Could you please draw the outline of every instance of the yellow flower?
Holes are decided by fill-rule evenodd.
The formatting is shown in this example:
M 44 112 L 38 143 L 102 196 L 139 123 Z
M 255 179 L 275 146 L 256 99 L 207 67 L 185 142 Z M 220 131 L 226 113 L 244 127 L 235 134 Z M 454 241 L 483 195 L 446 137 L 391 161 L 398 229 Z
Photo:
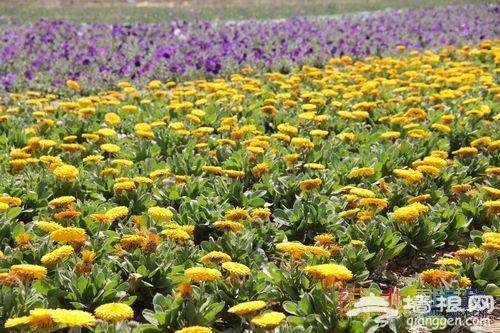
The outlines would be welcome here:
M 227 220 L 235 221 L 243 219 L 250 219 L 250 215 L 248 213 L 245 209 L 240 207 L 236 207 L 226 212 L 225 217 L 223 217 Z
M 209 268 L 201 267 L 193 267 L 185 270 L 185 274 L 184 275 L 189 278 L 196 282 L 212 280 L 221 278 L 222 274 L 218 270 Z
M 266 219 L 270 217 L 271 215 L 272 214 L 270 209 L 268 208 L 256 208 L 251 211 L 251 218 L 254 219 L 260 218 L 261 219 Z
M 287 162 L 287 163 L 292 164 L 300 158 L 300 154 L 287 154 L 284 156 Z
M 460 258 L 471 258 L 477 256 L 483 252 L 480 249 L 476 248 L 469 248 L 467 249 L 462 249 L 455 251 L 454 256 Z
M 42 256 L 41 261 L 43 265 L 48 265 L 53 263 L 57 261 L 74 253 L 74 251 L 73 247 L 68 245 L 65 245 L 49 253 Z
M 0 197 L 0 203 L 4 203 L 10 206 L 20 206 L 22 203 L 21 199 L 17 197 Z
M 300 182 L 299 181 L 299 186 L 300 186 L 302 190 L 310 190 L 317 187 L 322 183 L 321 179 L 317 178 L 313 179 L 307 179 Z
M 330 234 L 319 234 L 321 235 L 316 235 L 313 239 L 323 245 L 328 244 L 332 242 L 334 238 L 334 236 Z
M 120 182 L 113 185 L 113 188 L 115 192 L 130 191 L 135 189 L 136 187 L 135 183 L 132 181 L 122 181 L 124 182 Z
M 222 171 L 222 167 L 214 166 L 204 166 L 203 165 L 202 170 L 211 173 L 220 173 Z
M 420 277 L 422 281 L 430 284 L 435 287 L 439 286 L 442 280 L 448 281 L 449 280 L 454 277 L 458 275 L 456 272 L 452 272 L 444 271 L 437 269 L 430 269 L 420 273 Z
M 283 123 L 285 124 L 279 124 L 277 127 L 278 131 L 291 137 L 293 137 L 298 134 L 298 128 L 291 125 L 287 123 Z
M 111 161 L 111 164 L 114 165 L 127 166 L 131 166 L 133 165 L 133 161 L 125 159 L 115 159 Z
M 53 320 L 50 309 L 36 308 L 37 309 L 30 310 L 30 325 L 31 325 L 38 328 L 50 328 L 57 325 L 55 323 Z
M 66 85 L 70 88 L 74 90 L 79 90 L 80 88 L 80 87 L 79 83 L 73 80 L 67 80 L 66 83 Z
M 55 168 L 53 172 L 56 177 L 66 180 L 70 181 L 74 180 L 78 177 L 79 173 L 79 170 L 75 167 L 71 165 L 62 165 Z
M 452 152 L 453 155 L 474 155 L 478 153 L 478 149 L 474 147 L 462 147 Z
M 437 265 L 452 266 L 462 266 L 462 262 L 456 259 L 449 258 L 445 258 L 443 259 L 438 260 L 434 263 Z
M 119 151 L 120 151 L 120 147 L 114 144 L 102 144 L 100 147 L 100 149 L 106 152 L 111 153 L 115 153 Z
M 314 130 L 312 130 L 308 133 L 312 136 L 320 137 L 321 138 L 326 138 L 324 137 L 328 136 L 329 132 L 324 130 L 316 129 Z
M 472 189 L 472 186 L 469 184 L 455 184 L 457 185 L 452 185 L 451 188 L 452 192 L 457 193 L 462 192 L 466 192 Z
M 309 138 L 295 137 L 291 139 L 291 144 L 297 147 L 302 148 L 312 148 L 314 147 L 314 143 L 311 142 Z
M 353 188 L 351 189 L 350 189 L 349 193 L 360 197 L 367 198 L 371 198 L 375 197 L 375 193 L 372 191 L 367 189 L 357 188 Z
M 84 327 L 94 325 L 95 321 L 94 316 L 90 313 L 84 311 L 78 310 L 55 309 L 50 312 L 52 318 L 55 323 L 62 326 L 67 327 Z
M 464 288 L 471 285 L 471 280 L 467 277 L 466 276 L 462 276 L 460 279 L 460 287 L 463 288 Z
M 66 206 L 70 204 L 75 201 L 76 201 L 76 198 L 73 196 L 60 196 L 62 197 L 58 197 L 50 201 L 48 204 L 51 208 L 54 208 L 62 206 Z
M 223 252 L 217 251 L 211 251 L 200 259 L 200 262 L 205 263 L 211 262 L 220 263 L 228 262 L 232 260 L 232 258 L 227 254 Z
M 45 278 L 47 273 L 47 269 L 45 267 L 37 265 L 27 264 L 18 264 L 20 265 L 15 265 L 11 266 L 10 270 L 11 274 L 13 274 L 21 278 L 24 278 L 29 281 L 32 280 L 37 279 L 41 279 Z
M 423 178 L 423 174 L 419 171 L 415 170 L 395 169 L 394 168 L 393 173 L 398 177 L 402 178 L 411 183 L 416 183 L 420 182 Z
M 190 239 L 190 234 L 185 231 L 181 229 L 166 229 L 161 232 L 161 234 L 165 235 L 171 238 L 173 238 L 177 240 L 186 240 Z
M 433 166 L 436 167 L 442 167 L 447 165 L 447 161 L 442 158 L 435 156 L 426 156 L 428 157 L 424 157 L 423 162 L 427 165 Z
M 229 313 L 237 314 L 243 316 L 260 310 L 266 307 L 266 303 L 263 301 L 249 301 L 247 302 L 241 303 L 231 307 L 228 310 Z
M 232 276 L 242 277 L 246 276 L 250 274 L 250 268 L 243 264 L 232 262 L 225 262 L 223 263 L 222 264 L 222 268 L 228 270 Z
M 355 208 L 353 209 L 352 209 L 340 212 L 338 215 L 340 217 L 350 217 L 356 215 L 360 210 L 359 208 Z
M 332 264 L 324 264 L 320 265 L 310 266 L 305 267 L 304 271 L 308 274 L 325 282 L 326 287 L 331 287 L 337 282 L 343 282 L 351 280 L 353 278 L 353 274 L 349 269 L 342 265 Z
M 132 179 L 132 180 L 137 183 L 142 184 L 149 184 L 153 182 L 151 178 L 147 177 L 137 176 Z
M 421 171 L 420 172 L 432 175 L 439 175 L 440 171 L 437 167 L 432 166 L 428 165 L 422 165 L 417 167 L 417 171 Z
M 278 251 L 290 253 L 294 259 L 299 259 L 302 253 L 306 251 L 306 247 L 304 244 L 297 242 L 285 242 L 276 245 L 276 248 Z
M 411 198 L 407 200 L 408 204 L 412 204 L 417 202 L 421 202 L 426 200 L 430 198 L 432 196 L 429 194 L 423 194 Z
M 94 312 L 96 317 L 104 320 L 111 321 L 117 321 L 134 318 L 134 314 L 133 310 L 129 305 L 121 303 L 108 303 L 100 306 L 96 308 Z
M 375 206 L 382 209 L 387 207 L 388 203 L 386 199 L 370 198 L 363 198 L 359 201 L 360 205 L 369 206 Z
M 90 155 L 82 159 L 82 161 L 85 163 L 88 162 L 97 162 L 102 160 L 105 158 L 101 155 Z
M 272 311 L 273 312 L 267 312 L 259 315 L 255 317 L 251 320 L 251 323 L 256 326 L 259 327 L 266 329 L 272 329 L 276 327 L 282 323 L 286 318 L 284 314 L 280 312 L 276 312 Z
M 175 333 L 211 333 L 212 331 L 212 329 L 207 327 L 199 326 L 192 326 L 177 330 L 176 329 Z
M 139 235 L 123 235 L 121 239 L 120 240 L 120 244 L 122 245 L 126 248 L 136 247 L 140 247 L 144 246 L 147 242 L 147 238 L 143 236 Z
M 419 214 L 424 213 L 429 211 L 429 207 L 420 203 L 421 202 L 415 202 L 407 206 L 410 207 L 416 208 L 419 213 Z
M 4 326 L 6 327 L 4 328 L 11 328 L 13 327 L 27 325 L 31 323 L 31 317 L 29 316 L 22 316 L 24 317 L 11 318 L 7 319 Z
M 375 171 L 375 169 L 371 167 L 363 167 L 365 168 L 360 168 L 352 170 L 349 175 L 350 178 L 358 177 L 374 175 Z
M 223 221 L 218 221 L 214 222 L 212 226 L 215 228 L 225 229 L 229 229 L 232 231 L 236 231 L 240 230 L 242 225 L 240 223 L 232 221 L 226 220 L 221 220 Z
M 120 218 L 127 216 L 129 212 L 129 210 L 127 207 L 123 206 L 117 206 L 119 207 L 115 207 L 108 210 L 105 214 L 110 220 L 110 222 L 112 222 L 117 219 Z
M 325 169 L 325 166 L 323 164 L 317 163 L 307 163 L 303 165 L 305 166 L 303 167 L 315 170 L 321 170 Z
M 381 137 L 385 139 L 396 139 L 400 137 L 401 135 L 401 133 L 399 132 L 392 131 L 388 132 L 385 132 L 381 134 Z
M 152 217 L 154 219 L 160 221 L 169 221 L 173 218 L 173 214 L 169 209 L 155 206 L 156 207 L 150 207 L 148 210 L 148 215 Z
M 486 186 L 482 186 L 482 189 L 488 194 L 494 197 L 500 197 L 500 190 L 495 188 Z
M 232 170 L 227 170 L 223 169 L 222 171 L 221 169 L 221 173 L 230 177 L 243 177 L 245 174 L 246 173 L 242 171 Z
M 153 171 L 148 175 L 152 178 L 162 177 L 167 176 L 171 173 L 170 172 L 168 169 L 159 169 L 154 171 Z
M 119 124 L 121 122 L 121 118 L 115 113 L 111 112 L 112 113 L 106 113 L 105 116 L 105 122 L 111 125 Z
M 394 211 L 393 215 L 396 221 L 401 222 L 408 222 L 417 220 L 419 216 L 419 212 L 417 208 L 415 207 L 409 206 L 405 206 L 403 207 L 398 208 Z
M 355 246 L 360 246 L 365 244 L 366 243 L 365 241 L 357 240 L 351 240 L 351 244 Z
M 85 229 L 74 227 L 66 227 L 51 232 L 50 237 L 51 240 L 60 243 L 77 242 L 81 242 L 86 240 Z
M 265 173 L 269 170 L 269 166 L 268 163 L 260 163 L 258 164 L 257 164 L 252 168 L 252 172 L 257 175 L 259 176 Z
M 317 246 L 305 246 L 305 252 L 309 252 L 315 255 L 317 255 L 329 257 L 331 254 L 330 252 L 321 247 Z

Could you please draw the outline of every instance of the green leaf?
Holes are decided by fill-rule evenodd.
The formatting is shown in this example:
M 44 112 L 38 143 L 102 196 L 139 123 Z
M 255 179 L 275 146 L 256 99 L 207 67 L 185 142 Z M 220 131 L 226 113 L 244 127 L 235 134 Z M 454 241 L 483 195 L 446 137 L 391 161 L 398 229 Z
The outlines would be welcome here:
M 294 303 L 289 301 L 285 301 L 284 303 L 283 301 L 283 306 L 284 310 L 291 314 L 295 315 L 299 315 L 297 311 L 297 305 Z
M 10 219 L 14 219 L 15 218 L 21 214 L 23 209 L 21 208 L 23 207 L 13 207 L 9 209 L 7 213 L 7 217 Z
M 215 318 L 218 313 L 224 308 L 225 304 L 225 302 L 220 302 L 218 303 L 210 304 L 205 310 L 202 316 L 208 322 L 212 322 Z

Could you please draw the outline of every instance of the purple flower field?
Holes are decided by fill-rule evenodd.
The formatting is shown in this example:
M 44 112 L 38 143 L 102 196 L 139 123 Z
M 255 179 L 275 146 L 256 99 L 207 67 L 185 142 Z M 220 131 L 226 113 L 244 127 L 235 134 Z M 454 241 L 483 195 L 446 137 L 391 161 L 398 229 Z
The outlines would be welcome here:
M 142 83 L 153 79 L 168 80 L 188 79 L 201 76 L 223 76 L 236 72 L 243 67 L 250 67 L 257 71 L 276 71 L 287 72 L 301 64 L 322 65 L 330 58 L 347 54 L 352 56 L 387 55 L 396 52 L 396 46 L 403 45 L 410 49 L 434 49 L 450 44 L 474 43 L 483 39 L 494 39 L 500 37 L 500 5 L 469 5 L 445 8 L 394 10 L 380 12 L 332 17 L 291 18 L 286 20 L 230 22 L 194 22 L 180 21 L 156 24 L 78 24 L 42 19 L 32 24 L 0 24 L 0 88 L 9 91 L 19 87 L 46 90 L 69 79 L 77 80 L 85 86 L 94 85 L 96 89 L 112 85 L 121 80 L 132 80 Z

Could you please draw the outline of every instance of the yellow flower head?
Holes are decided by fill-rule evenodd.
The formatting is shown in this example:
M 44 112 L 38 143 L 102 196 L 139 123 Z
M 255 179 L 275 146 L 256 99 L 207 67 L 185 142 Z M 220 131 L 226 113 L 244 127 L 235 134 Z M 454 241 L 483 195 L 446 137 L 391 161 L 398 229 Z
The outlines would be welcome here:
M 134 234 L 135 235 L 123 235 L 121 239 L 120 240 L 120 244 L 124 246 L 125 248 L 142 247 L 147 243 L 147 238 L 143 236 Z
M 405 206 L 396 209 L 393 214 L 395 220 L 399 222 L 408 222 L 417 220 L 420 214 L 417 208 L 412 206 Z
M 227 220 L 223 220 L 221 221 L 217 221 L 212 224 L 213 227 L 219 229 L 229 229 L 232 231 L 236 231 L 240 230 L 242 225 L 238 222 L 231 221 Z
M 64 180 L 70 181 L 74 180 L 78 177 L 79 173 L 79 170 L 75 167 L 71 165 L 63 165 L 56 167 L 53 172 L 55 176 Z
M 129 214 L 129 210 L 127 207 L 123 206 L 117 206 L 119 207 L 115 207 L 108 210 L 104 215 L 109 218 L 110 223 L 111 222 L 115 221 L 115 220 L 126 216 Z
M 342 265 L 334 264 L 321 264 L 323 265 L 308 266 L 303 270 L 310 275 L 325 282 L 326 287 L 331 287 L 337 282 L 345 282 L 350 280 L 353 278 L 353 274 L 349 269 Z
M 358 177 L 374 175 L 375 171 L 376 170 L 372 167 L 365 167 L 361 168 L 355 169 L 350 172 L 349 177 L 353 178 Z
M 243 219 L 250 219 L 250 215 L 249 214 L 245 209 L 240 207 L 236 207 L 226 212 L 225 217 L 224 217 L 226 220 L 235 221 Z
M 170 221 L 173 217 L 173 213 L 169 209 L 155 206 L 156 207 L 150 207 L 148 210 L 148 215 L 152 217 L 154 219 L 160 221 Z
M 395 169 L 394 168 L 393 172 L 397 177 L 402 178 L 411 183 L 416 183 L 420 182 L 423 178 L 423 174 L 419 171 L 415 170 Z
M 58 197 L 50 201 L 48 204 L 51 208 L 54 208 L 63 206 L 67 206 L 77 200 L 76 199 L 74 196 L 60 196 L 62 197 Z
M 223 252 L 217 251 L 211 251 L 200 259 L 200 262 L 205 263 L 211 262 L 220 263 L 228 262 L 232 260 L 232 258 L 227 254 Z
M 307 179 L 300 182 L 299 183 L 300 188 L 305 191 L 313 189 L 317 187 L 322 183 L 321 179 L 317 178 L 313 179 Z
M 209 268 L 201 267 L 193 267 L 185 270 L 185 274 L 184 275 L 189 278 L 196 282 L 212 280 L 217 279 L 221 279 L 222 275 L 219 270 Z
M 85 229 L 74 227 L 65 227 L 51 232 L 50 237 L 51 240 L 59 243 L 78 242 L 82 242 L 86 240 Z
M 367 189 L 357 188 L 353 188 L 349 190 L 349 193 L 355 195 L 359 197 L 368 198 L 373 198 L 375 197 L 375 193 L 372 191 Z
M 249 301 L 247 302 L 241 303 L 234 306 L 228 309 L 229 314 L 230 313 L 237 314 L 243 316 L 260 310 L 266 307 L 266 303 L 263 301 Z
M 478 149 L 474 147 L 462 147 L 452 152 L 453 155 L 474 155 L 478 153 Z
M 182 329 L 174 331 L 176 332 L 174 333 L 211 333 L 212 331 L 212 329 L 207 327 L 199 326 L 189 326 L 191 327 L 186 327 Z
M 122 192 L 123 191 L 130 191 L 135 189 L 136 187 L 135 183 L 132 181 L 122 181 L 124 182 L 119 182 L 114 184 L 113 187 L 114 191 L 118 193 Z
M 439 286 L 442 281 L 442 280 L 447 281 L 454 277 L 458 275 L 456 272 L 442 271 L 444 270 L 434 269 L 430 269 L 420 273 L 420 277 L 422 281 L 430 284 L 435 287 Z
M 278 251 L 290 253 L 294 259 L 299 259 L 302 253 L 306 251 L 307 249 L 305 245 L 301 243 L 297 242 L 286 242 L 275 245 Z
M 480 249 L 476 248 L 470 248 L 466 249 L 462 249 L 455 251 L 454 256 L 458 258 L 472 258 L 481 254 L 482 252 Z
M 100 147 L 100 149 L 108 153 L 115 153 L 119 151 L 120 151 L 120 147 L 114 144 L 102 144 Z
M 95 321 L 95 317 L 90 313 L 84 311 L 78 310 L 55 309 L 50 311 L 51 316 L 53 321 L 60 326 L 67 327 L 83 327 L 90 326 L 94 325 Z
M 332 242 L 334 238 L 334 236 L 330 234 L 319 234 L 321 235 L 316 235 L 314 238 L 315 241 L 318 242 L 323 245 L 328 244 Z
M 28 280 L 28 281 L 36 279 L 41 279 L 45 278 L 47 273 L 47 269 L 45 267 L 37 265 L 27 264 L 18 264 L 20 265 L 15 265 L 11 266 L 10 271 L 10 273 L 24 279 Z
M 222 263 L 222 268 L 228 271 L 229 271 L 232 276 L 242 277 L 246 276 L 250 274 L 250 268 L 243 264 L 232 262 L 226 262 Z
M 73 247 L 68 245 L 65 245 L 49 253 L 44 255 L 41 259 L 42 264 L 44 265 L 48 265 L 53 263 L 70 255 L 74 253 L 74 251 Z
M 251 323 L 256 326 L 259 327 L 266 329 L 272 329 L 278 326 L 284 321 L 285 321 L 286 317 L 283 313 L 279 312 L 275 312 L 273 311 L 271 312 L 267 312 L 259 315 L 255 317 L 251 320 Z
M 80 87 L 79 83 L 73 80 L 67 80 L 66 83 L 66 85 L 70 88 L 74 90 L 79 90 L 80 88 Z
M 256 208 L 251 211 L 251 218 L 254 219 L 260 218 L 261 219 L 266 219 L 270 217 L 271 215 L 272 214 L 270 209 L 268 208 Z
M 100 306 L 96 308 L 94 312 L 96 317 L 108 321 L 118 321 L 133 318 L 134 314 L 133 309 L 129 305 L 122 303 L 108 303 Z
M 443 258 L 445 259 L 440 259 L 435 262 L 436 265 L 453 266 L 462 266 L 462 262 L 456 259 L 448 258 Z

